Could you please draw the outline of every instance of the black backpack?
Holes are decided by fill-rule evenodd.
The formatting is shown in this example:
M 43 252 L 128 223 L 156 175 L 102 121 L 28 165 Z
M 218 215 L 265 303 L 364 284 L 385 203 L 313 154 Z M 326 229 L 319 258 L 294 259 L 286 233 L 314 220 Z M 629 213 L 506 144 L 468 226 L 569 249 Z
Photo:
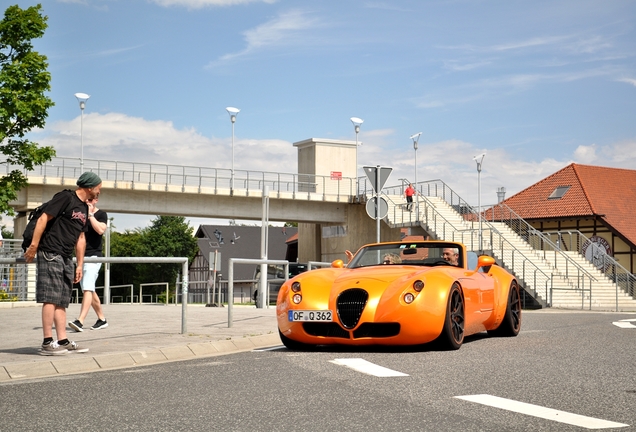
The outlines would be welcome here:
M 33 239 L 34 230 L 38 220 L 45 210 L 50 202 L 51 201 L 47 201 L 39 206 L 31 212 L 28 218 L 28 222 L 22 236 L 23 239 L 22 246 L 23 251 L 25 252 L 31 244 Z M 68 208 L 59 215 L 48 222 L 45 232 L 49 230 L 53 224 L 59 217 L 61 215 L 65 214 Z M 66 189 L 57 193 L 74 193 L 71 189 Z

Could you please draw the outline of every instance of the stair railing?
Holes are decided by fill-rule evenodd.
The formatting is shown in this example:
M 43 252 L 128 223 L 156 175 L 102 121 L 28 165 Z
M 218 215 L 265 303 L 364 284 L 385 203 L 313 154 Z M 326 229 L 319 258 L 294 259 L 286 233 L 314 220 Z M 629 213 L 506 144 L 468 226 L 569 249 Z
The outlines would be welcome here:
M 560 273 L 563 269 L 565 278 L 576 277 L 576 279 L 587 278 L 591 281 L 598 280 L 592 274 L 573 259 L 562 251 L 560 247 L 542 232 L 533 227 L 512 209 L 501 202 L 483 210 L 483 218 L 489 222 L 501 222 L 505 224 L 536 251 L 542 254 L 544 259 L 548 261 L 552 261 L 552 266 Z M 565 269 L 558 265 L 560 257 L 564 263 Z M 571 275 L 574 270 L 577 274 Z
M 624 292 L 636 300 L 636 276 L 630 272 L 613 257 L 607 254 L 604 248 L 600 246 L 578 230 L 562 230 L 542 233 L 554 241 L 558 246 L 564 250 L 579 253 L 609 279 L 615 285 L 617 290 L 616 295 L 617 309 L 618 311 L 618 289 Z
M 548 307 L 552 304 L 553 276 L 545 273 L 529 258 L 513 244 L 508 241 L 497 229 L 491 226 L 487 228 L 490 248 L 503 267 L 511 271 L 534 297 L 542 299 Z M 464 224 L 468 227 L 458 227 L 446 219 L 439 211 L 434 203 L 429 200 L 427 196 L 421 195 L 419 221 L 426 231 L 440 239 L 460 242 L 467 246 L 469 250 L 478 250 L 478 229 L 470 224 Z M 397 203 L 392 199 L 397 193 L 391 193 L 384 196 L 389 204 L 390 211 L 386 219 L 390 226 L 411 226 L 415 222 L 412 218 L 412 212 L 405 211 L 402 203 Z M 390 192 L 395 192 L 395 188 L 386 188 Z M 408 221 L 403 217 L 408 215 Z M 582 292 L 582 302 L 584 297 Z

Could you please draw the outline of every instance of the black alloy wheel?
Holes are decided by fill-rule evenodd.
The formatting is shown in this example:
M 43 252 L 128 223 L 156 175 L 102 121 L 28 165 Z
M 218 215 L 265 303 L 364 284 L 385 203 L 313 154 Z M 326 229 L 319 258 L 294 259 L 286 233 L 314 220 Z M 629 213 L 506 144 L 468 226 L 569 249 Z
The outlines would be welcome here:
M 446 314 L 443 330 L 438 339 L 438 341 L 441 347 L 450 350 L 456 350 L 460 348 L 464 340 L 465 314 L 464 299 L 460 287 L 458 283 L 454 283 L 451 288 L 448 299 Z
M 520 289 L 516 281 L 513 280 L 510 287 L 508 295 L 508 299 L 505 314 L 503 319 L 499 326 L 496 329 L 488 331 L 489 335 L 500 337 L 512 337 L 517 336 L 520 331 L 521 325 L 521 302 Z

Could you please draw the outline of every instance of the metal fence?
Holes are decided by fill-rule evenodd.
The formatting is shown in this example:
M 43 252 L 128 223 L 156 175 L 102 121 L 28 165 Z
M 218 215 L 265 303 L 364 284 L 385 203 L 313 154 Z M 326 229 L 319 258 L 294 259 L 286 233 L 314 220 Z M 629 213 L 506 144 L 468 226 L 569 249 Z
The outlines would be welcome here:
M 189 283 L 188 282 L 188 257 L 85 257 L 84 262 L 87 263 L 144 263 L 142 264 L 157 263 L 163 264 L 176 263 L 181 264 L 182 268 L 181 272 L 184 276 L 182 284 L 182 300 L 182 334 L 187 332 L 187 297 Z M 9 265 L 22 266 L 27 273 L 31 269 L 35 270 L 36 266 L 27 264 L 23 257 L 13 257 L 9 258 L 0 258 L 0 266 L 5 265 Z M 27 282 L 26 293 L 26 298 L 29 294 L 29 285 L 34 293 L 35 289 L 35 279 L 31 281 L 25 278 Z M 110 299 L 110 286 L 106 286 L 104 290 L 104 299 Z M 132 287 L 131 288 L 131 299 L 133 298 Z M 31 300 L 33 299 L 24 298 L 24 300 Z
M 0 301 L 26 301 L 28 298 L 28 267 L 22 264 L 18 264 L 14 262 L 22 256 L 22 251 L 21 246 L 22 240 L 4 239 L 3 244 L 0 248 L 0 259 L 10 261 L 0 265 Z

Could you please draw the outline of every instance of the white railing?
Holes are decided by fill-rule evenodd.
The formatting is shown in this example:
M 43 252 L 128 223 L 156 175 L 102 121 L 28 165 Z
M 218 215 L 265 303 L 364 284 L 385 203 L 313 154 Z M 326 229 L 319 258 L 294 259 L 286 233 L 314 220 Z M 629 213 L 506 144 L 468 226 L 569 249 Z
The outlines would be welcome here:
M 95 172 L 104 181 L 112 182 L 115 188 L 129 188 L 133 189 L 194 191 L 198 193 L 221 193 L 238 194 L 246 196 L 255 195 L 260 196 L 267 189 L 272 197 L 280 198 L 303 199 L 330 198 L 339 202 L 352 202 L 358 194 L 356 178 L 342 177 L 334 178 L 322 175 L 268 172 L 243 170 L 234 170 L 234 188 L 232 189 L 232 169 L 116 161 L 84 159 L 83 170 Z M 31 170 L 26 170 L 21 166 L 8 164 L 0 158 L 0 163 L 4 162 L 7 173 L 17 169 L 27 177 L 41 177 L 44 184 L 53 179 L 57 182 L 74 185 L 81 172 L 78 158 L 64 158 L 57 157 Z

